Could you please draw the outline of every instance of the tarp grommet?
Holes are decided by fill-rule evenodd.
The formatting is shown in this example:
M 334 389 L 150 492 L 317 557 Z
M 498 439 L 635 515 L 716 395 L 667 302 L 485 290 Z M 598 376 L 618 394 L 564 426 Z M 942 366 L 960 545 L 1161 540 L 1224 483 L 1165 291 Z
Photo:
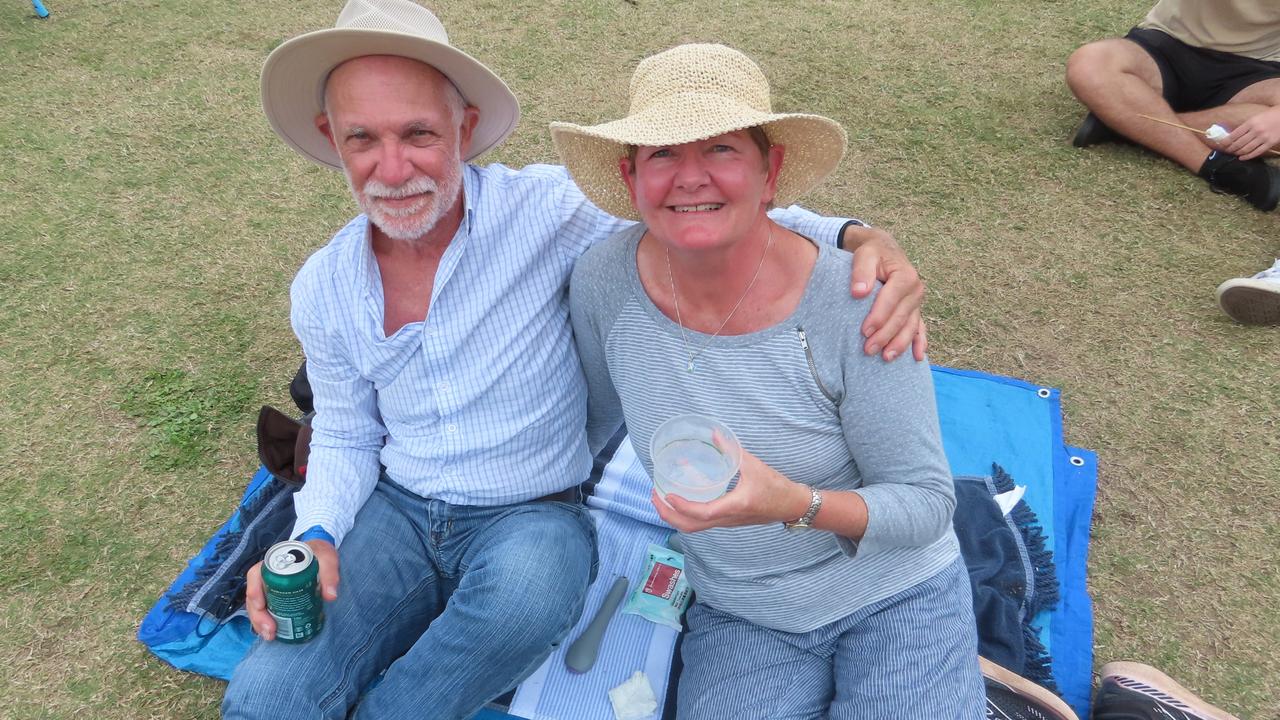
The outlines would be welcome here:
M 1040 398 L 1045 399 L 1049 398 L 1051 395 L 1051 390 L 1047 388 L 1041 388 L 1037 390 L 1037 394 Z
M 1069 461 L 1071 465 L 1078 467 L 1084 466 L 1085 462 L 1083 458 L 1078 456 L 1071 456 Z

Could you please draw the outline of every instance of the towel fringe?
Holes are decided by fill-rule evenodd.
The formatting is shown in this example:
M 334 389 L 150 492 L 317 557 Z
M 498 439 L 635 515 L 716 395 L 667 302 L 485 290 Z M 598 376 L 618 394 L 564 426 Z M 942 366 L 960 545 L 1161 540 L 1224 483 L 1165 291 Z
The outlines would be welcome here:
M 1060 599 L 1060 589 L 1051 550 L 1047 547 L 1047 539 L 1035 513 L 1024 500 L 1019 500 L 1008 516 L 1018 529 L 1027 552 L 1033 575 L 1033 585 L 1026 594 L 1024 610 L 1023 632 L 1027 655 L 1024 677 L 1053 691 L 1058 692 L 1051 670 L 1051 658 L 1030 621 L 1041 612 L 1055 607 Z M 992 484 L 1000 494 L 1016 489 L 1014 479 L 998 464 L 992 463 Z

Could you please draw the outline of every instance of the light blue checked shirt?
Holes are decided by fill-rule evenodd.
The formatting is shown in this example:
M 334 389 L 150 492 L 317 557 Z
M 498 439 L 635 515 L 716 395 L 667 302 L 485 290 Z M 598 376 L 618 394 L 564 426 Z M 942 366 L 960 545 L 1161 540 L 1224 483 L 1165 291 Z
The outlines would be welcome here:
M 439 263 L 426 321 L 405 325 L 389 338 L 383 332 L 384 297 L 366 216 L 358 216 L 308 259 L 293 282 L 291 322 L 305 352 L 316 412 L 305 486 L 294 496 L 297 519 L 293 535 L 318 525 L 340 542 L 377 483 L 381 464 L 391 479 L 413 493 L 455 504 L 491 506 L 525 501 L 572 487 L 586 479 L 591 463 L 585 436 L 586 384 L 572 339 L 567 288 L 573 265 L 586 249 L 630 223 L 605 214 L 586 199 L 562 166 L 533 165 L 517 171 L 497 164 L 484 167 L 468 165 L 464 173 L 465 217 Z M 771 214 L 782 224 L 805 235 L 834 243 L 846 220 L 821 217 L 795 206 Z

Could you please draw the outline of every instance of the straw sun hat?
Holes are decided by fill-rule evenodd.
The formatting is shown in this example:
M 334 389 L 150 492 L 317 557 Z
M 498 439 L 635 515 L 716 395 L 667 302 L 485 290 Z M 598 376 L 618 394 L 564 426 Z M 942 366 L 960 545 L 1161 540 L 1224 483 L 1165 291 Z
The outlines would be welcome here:
M 478 107 L 480 115 L 466 160 L 470 160 L 497 145 L 514 130 L 519 118 L 519 104 L 505 83 L 485 65 L 450 45 L 446 30 L 433 13 L 410 0 L 349 0 L 332 28 L 297 36 L 277 47 L 266 60 L 260 77 L 263 108 L 272 128 L 289 145 L 309 159 L 323 165 L 341 169 L 341 159 L 326 137 L 315 127 L 314 118 L 323 111 L 324 86 L 331 71 L 346 60 L 369 55 L 389 55 L 405 57 L 431 65 L 453 82 L 468 104 Z
M 787 205 L 817 185 L 836 168 L 846 148 L 847 138 L 842 126 L 829 118 L 806 114 L 773 114 L 768 82 L 760 68 L 744 54 L 727 46 L 711 44 L 680 45 L 640 61 L 630 82 L 630 111 L 624 118 L 591 127 L 558 122 L 549 125 L 559 155 L 584 193 L 599 207 L 620 218 L 639 219 L 619 172 L 618 161 L 627 154 L 626 146 L 673 146 L 761 125 L 771 143 L 786 147 L 774 204 Z

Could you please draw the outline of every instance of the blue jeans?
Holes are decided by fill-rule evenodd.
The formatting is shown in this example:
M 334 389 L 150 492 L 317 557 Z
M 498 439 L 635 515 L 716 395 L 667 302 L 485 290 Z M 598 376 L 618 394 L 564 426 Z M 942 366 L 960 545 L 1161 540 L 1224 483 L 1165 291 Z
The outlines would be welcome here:
M 677 707 L 680 720 L 898 720 L 904 718 L 927 718 L 931 720 L 978 720 L 985 717 L 985 692 L 979 668 L 970 586 L 963 560 L 959 559 L 927 580 L 828 625 L 806 633 L 785 633 L 760 626 L 736 616 L 695 602 L 687 614 L 688 631 L 680 651 L 685 665 L 679 681 Z
M 411 494 L 384 477 L 357 516 L 353 528 L 339 547 L 340 581 L 337 600 L 327 604 L 324 630 L 313 640 L 300 645 L 258 641 L 236 669 L 221 705 L 224 718 L 294 719 L 346 718 L 353 707 L 357 718 L 388 720 L 403 718 L 468 718 L 492 698 L 513 687 L 539 666 L 578 620 L 596 565 L 594 524 L 583 506 L 564 502 L 536 502 L 494 507 L 456 506 Z

